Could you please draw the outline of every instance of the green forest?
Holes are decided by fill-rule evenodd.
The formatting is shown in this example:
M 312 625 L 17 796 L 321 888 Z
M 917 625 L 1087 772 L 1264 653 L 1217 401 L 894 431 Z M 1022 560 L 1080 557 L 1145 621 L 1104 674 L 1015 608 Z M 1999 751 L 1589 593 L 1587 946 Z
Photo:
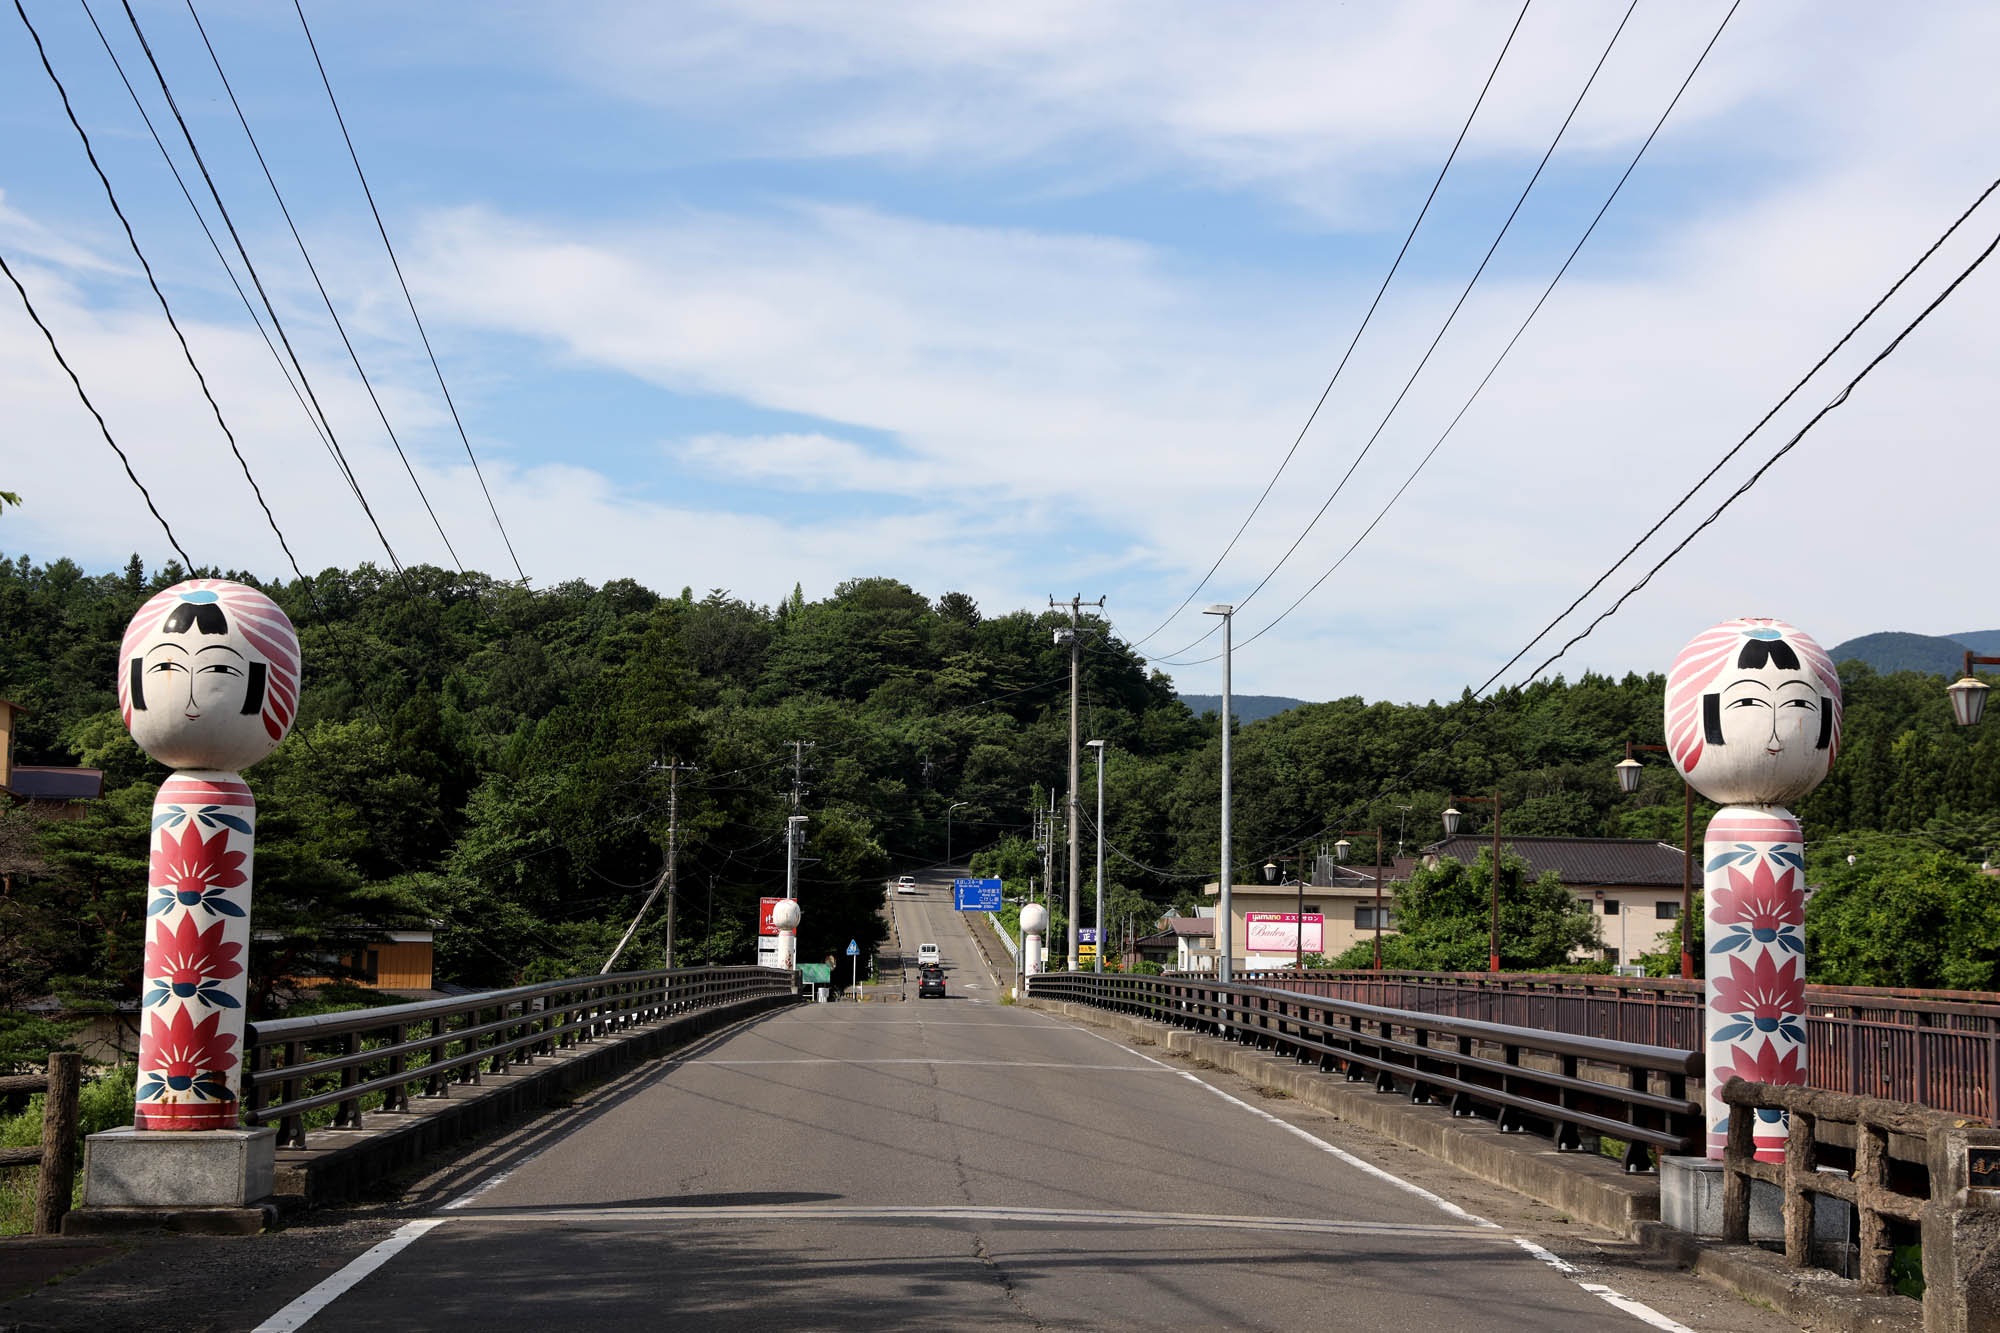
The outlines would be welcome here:
M 787 816 L 806 815 L 801 958 L 877 941 L 883 880 L 948 858 L 1006 876 L 1012 893 L 1041 868 L 1031 829 L 1067 770 L 1068 650 L 1051 635 L 1068 613 L 982 608 L 961 592 L 928 594 L 887 578 L 855 578 L 814 602 L 796 589 L 767 606 L 722 589 L 662 595 L 629 580 L 537 588 L 422 566 L 399 574 L 365 566 L 287 582 L 206 569 L 263 588 L 286 608 L 300 632 L 307 672 L 298 723 L 283 747 L 247 774 L 259 800 L 252 1017 L 283 1003 L 272 982 L 369 928 L 432 924 L 440 979 L 481 988 L 597 971 L 664 866 L 671 766 L 680 765 L 677 962 L 750 962 L 758 897 L 783 890 Z M 1448 701 L 1411 705 L 1340 698 L 1239 727 L 1234 750 L 1236 876 L 1246 878 L 1268 857 L 1316 847 L 1334 829 L 1381 827 L 1412 851 L 1435 839 L 1450 793 L 1501 791 L 1504 833 L 1679 838 L 1680 780 L 1664 762 L 1649 762 L 1641 791 L 1622 796 L 1610 770 L 1627 741 L 1660 741 L 1663 675 L 1585 676 Z M 22 705 L 16 761 L 103 768 L 106 794 L 74 822 L 0 813 L 0 1009 L 52 995 L 74 1013 L 130 999 L 138 984 L 148 812 L 162 769 L 133 746 L 116 713 L 116 645 L 143 599 L 189 574 L 177 566 L 91 574 L 67 559 L 0 558 L 0 695 Z M 1813 980 L 1991 989 L 2000 952 L 2000 910 L 1978 865 L 2000 836 L 2000 721 L 1966 732 L 1952 726 L 1940 677 L 1847 664 L 1844 747 L 1831 778 L 1801 805 L 1816 896 L 1808 922 Z M 1082 734 L 1105 740 L 1108 919 L 1144 928 L 1213 879 L 1218 855 L 1219 720 L 1193 714 L 1103 619 L 1084 617 Z M 665 957 L 665 913 L 652 913 L 620 966 L 660 966 Z M 1398 963 L 1437 967 L 1453 957 L 1418 947 L 1454 931 L 1413 918 Z M 1434 913 L 1463 896 L 1433 892 Z

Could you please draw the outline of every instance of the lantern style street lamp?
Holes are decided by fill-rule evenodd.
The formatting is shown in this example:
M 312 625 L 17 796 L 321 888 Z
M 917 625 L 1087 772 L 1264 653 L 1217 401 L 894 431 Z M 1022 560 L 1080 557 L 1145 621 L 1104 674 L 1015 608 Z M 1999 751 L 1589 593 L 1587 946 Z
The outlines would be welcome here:
M 1956 722 L 1961 726 L 1976 726 L 1982 718 L 1989 686 L 1974 675 L 1974 665 L 2000 665 L 2000 657 L 1981 656 L 1967 650 L 1964 659 L 1964 670 L 1962 678 L 1946 688 Z
M 1298 893 L 1296 924 L 1296 947 L 1295 970 L 1303 972 L 1303 929 L 1305 877 L 1302 873 L 1297 879 Z M 1288 864 L 1291 858 L 1282 856 L 1277 862 L 1267 861 L 1262 869 L 1266 883 L 1282 884 L 1284 880 L 1284 866 Z
M 1379 972 L 1382 968 L 1381 947 L 1384 914 L 1382 889 L 1384 874 L 1384 839 L 1382 830 L 1378 828 L 1373 830 L 1345 830 L 1334 846 L 1337 862 L 1348 863 L 1351 851 L 1349 836 L 1357 837 L 1374 836 L 1376 850 L 1374 885 L 1375 889 L 1373 955 L 1373 969 Z
M 1692 788 L 1683 778 L 1684 808 L 1683 833 L 1683 892 L 1680 912 L 1681 974 L 1682 979 L 1692 979 L 1694 974 L 1691 937 L 1692 885 Z M 1667 745 L 1640 744 L 1627 740 L 1624 759 L 1613 766 L 1621 791 L 1630 795 L 1638 790 L 1643 766 L 1634 756 L 1634 751 L 1668 753 Z
M 1492 878 L 1489 935 L 1489 972 L 1496 973 L 1500 971 L 1500 958 L 1498 944 L 1498 912 L 1501 854 L 1501 798 L 1497 788 L 1490 797 L 1452 795 L 1449 800 L 1492 805 L 1493 811 L 1492 844 Z M 1462 820 L 1462 812 L 1449 805 L 1442 815 L 1444 827 L 1448 836 L 1456 835 Z

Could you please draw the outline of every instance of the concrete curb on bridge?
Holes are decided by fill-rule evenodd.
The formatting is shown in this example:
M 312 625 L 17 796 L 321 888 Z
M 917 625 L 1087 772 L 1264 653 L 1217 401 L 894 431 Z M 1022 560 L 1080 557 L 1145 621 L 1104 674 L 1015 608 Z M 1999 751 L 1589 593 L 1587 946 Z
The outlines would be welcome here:
M 1846 1333 L 1920 1333 L 1923 1321 L 1920 1304 L 1905 1298 L 1862 1294 L 1832 1272 L 1786 1267 L 1781 1256 L 1753 1246 L 1731 1246 L 1698 1239 L 1659 1222 L 1659 1177 L 1626 1175 L 1613 1160 L 1594 1154 L 1558 1152 L 1545 1140 L 1498 1132 L 1488 1121 L 1456 1119 L 1442 1105 L 1423 1105 L 1321 1072 L 1316 1067 L 1215 1036 L 1080 1004 L 1023 997 L 1019 1003 L 1089 1026 L 1104 1028 L 1242 1077 L 1263 1089 L 1280 1093 L 1364 1127 L 1633 1242 L 1749 1299 L 1769 1306 L 1811 1328 Z

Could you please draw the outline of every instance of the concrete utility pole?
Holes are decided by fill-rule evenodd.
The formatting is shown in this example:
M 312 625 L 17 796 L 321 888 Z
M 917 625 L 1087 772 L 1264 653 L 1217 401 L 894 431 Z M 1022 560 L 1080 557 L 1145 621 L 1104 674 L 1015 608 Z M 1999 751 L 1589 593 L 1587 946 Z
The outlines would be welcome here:
M 663 765 L 655 763 L 651 771 L 667 771 L 670 779 L 669 811 L 670 819 L 666 862 L 654 885 L 629 926 L 600 970 L 600 975 L 608 974 L 635 933 L 643 918 L 664 888 L 668 895 L 666 931 L 666 963 L 669 968 L 675 966 L 675 941 L 677 889 L 678 777 L 681 772 L 698 772 L 693 765 L 680 765 L 676 758 Z
M 1056 630 L 1056 643 L 1064 642 L 1066 636 L 1070 651 L 1070 701 L 1067 804 L 1067 937 L 1069 970 L 1076 970 L 1079 953 L 1080 810 L 1079 801 L 1080 741 L 1079 721 L 1080 655 L 1083 633 L 1080 627 L 1080 610 L 1085 605 L 1104 606 L 1105 598 L 1101 596 L 1095 603 L 1085 603 L 1080 595 L 1073 595 L 1069 604 L 1071 623 L 1068 631 Z M 1051 596 L 1050 607 L 1060 606 Z
M 1233 922 L 1232 886 L 1232 758 L 1231 691 L 1233 604 L 1216 604 L 1205 609 L 1204 614 L 1221 615 L 1224 638 L 1221 707 L 1221 772 L 1220 857 L 1216 938 L 1218 948 L 1216 973 L 1218 982 L 1227 983 L 1232 980 Z
M 797 879 L 798 853 L 801 849 L 803 840 L 803 826 L 809 818 L 800 814 L 788 817 L 786 834 L 787 848 L 786 881 L 786 898 L 794 901 L 797 897 Z
M 1104 918 L 1104 845 L 1103 830 L 1104 808 L 1104 757 L 1106 741 L 1095 739 L 1087 743 L 1096 753 L 1097 785 L 1095 907 L 1096 942 L 1093 971 L 1103 973 L 1103 962 L 1107 941 Z

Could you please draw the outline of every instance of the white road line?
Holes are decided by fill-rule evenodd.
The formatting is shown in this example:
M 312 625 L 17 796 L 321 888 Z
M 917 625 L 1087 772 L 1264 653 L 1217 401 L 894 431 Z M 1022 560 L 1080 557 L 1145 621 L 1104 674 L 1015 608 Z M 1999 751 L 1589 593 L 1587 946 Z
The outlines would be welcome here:
M 819 1065 L 915 1065 L 1014 1068 L 1040 1068 L 1085 1071 L 1127 1072 L 1150 1074 L 1164 1071 L 1133 1065 L 1087 1064 L 1049 1061 L 1018 1061 L 926 1058 L 918 1057 L 882 1058 L 855 1058 L 793 1057 L 756 1059 L 702 1059 L 673 1062 L 685 1066 L 697 1065 L 730 1067 L 747 1066 Z
M 1692 1329 L 1635 1300 L 1631 1299 L 1604 1285 L 1583 1280 L 1579 1270 L 1552 1252 L 1530 1240 L 1516 1236 L 1511 1238 L 1515 1244 L 1575 1282 L 1580 1288 L 1617 1308 L 1666 1333 L 1695 1333 Z
M 923 1220 L 1029 1224 L 1052 1227 L 1103 1226 L 1274 1231 L 1304 1234 L 1394 1236 L 1506 1242 L 1508 1238 L 1483 1229 L 1437 1224 L 1392 1223 L 1345 1219 L 1305 1219 L 1267 1216 L 961 1205 L 926 1206 L 785 1204 L 781 1205 L 585 1207 L 499 1211 L 454 1218 L 455 1223 L 469 1222 L 543 1225 L 562 1222 L 588 1222 L 845 1221 L 855 1222 Z
M 306 1324 L 334 1301 L 423 1235 L 444 1223 L 448 1219 L 428 1218 L 407 1222 L 389 1237 L 295 1299 L 257 1327 L 253 1333 L 290 1333 Z
M 1422 1199 L 1477 1228 L 1499 1231 L 1497 1224 L 1477 1216 L 1438 1195 L 1331 1144 L 1308 1131 L 1228 1093 L 1203 1080 L 1191 1071 L 1180 1070 L 1080 1024 L 1078 1030 L 1173 1072 L 1229 1102 L 1310 1143 L 1368 1175 Z M 1600 1284 L 1585 1281 L 1577 1269 L 1547 1249 L 1521 1236 L 1508 1236 L 1518 1246 L 1566 1276 L 1583 1290 L 1665 1333 L 1695 1333 L 1690 1329 L 1648 1306 Z

